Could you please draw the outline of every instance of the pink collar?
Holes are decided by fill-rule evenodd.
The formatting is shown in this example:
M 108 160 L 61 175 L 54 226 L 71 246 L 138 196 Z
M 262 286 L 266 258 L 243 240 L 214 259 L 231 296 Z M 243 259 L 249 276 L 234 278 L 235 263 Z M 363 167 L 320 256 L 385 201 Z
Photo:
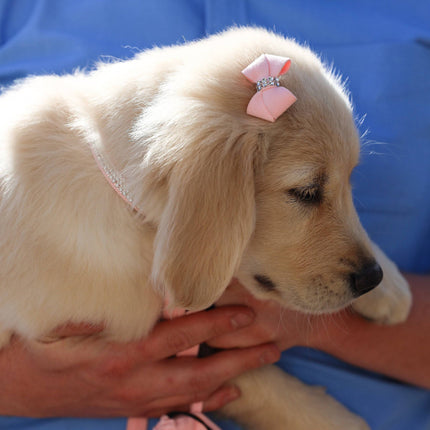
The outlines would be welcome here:
M 97 165 L 105 178 L 118 195 L 136 211 L 140 214 L 144 214 L 141 210 L 135 203 L 131 194 L 127 188 L 126 183 L 124 179 L 121 174 L 117 172 L 112 163 L 107 160 L 105 156 L 102 155 L 94 143 L 90 143 L 89 146 L 92 154 L 95 160 Z

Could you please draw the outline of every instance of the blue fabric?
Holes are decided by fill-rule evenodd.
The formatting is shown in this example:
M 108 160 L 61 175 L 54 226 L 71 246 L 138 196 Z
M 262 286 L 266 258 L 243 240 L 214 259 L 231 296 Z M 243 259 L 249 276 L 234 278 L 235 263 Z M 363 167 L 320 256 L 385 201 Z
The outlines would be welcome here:
M 219 31 L 233 24 L 254 24 L 267 27 L 307 43 L 347 78 L 358 118 L 366 117 L 361 127 L 363 132 L 369 130 L 362 153 L 362 162 L 353 176 L 356 205 L 363 223 L 372 238 L 406 271 L 430 274 L 430 63 L 430 3 L 426 0 L 339 1 L 295 0 L 284 1 L 268 0 L 67 0 L 0 0 L 0 85 L 6 86 L 18 78 L 33 74 L 70 72 L 77 67 L 89 67 L 102 56 L 131 57 L 136 50 L 190 40 Z M 320 352 L 304 348 L 295 348 L 283 354 L 280 366 L 308 383 L 326 386 L 331 394 L 366 419 L 374 430 L 430 430 L 430 392 L 402 384 L 348 365 Z M 69 419 L 36 420 L 0 417 L 0 429 L 76 430 L 124 429 L 125 420 Z M 224 429 L 238 429 L 231 424 L 222 423 Z

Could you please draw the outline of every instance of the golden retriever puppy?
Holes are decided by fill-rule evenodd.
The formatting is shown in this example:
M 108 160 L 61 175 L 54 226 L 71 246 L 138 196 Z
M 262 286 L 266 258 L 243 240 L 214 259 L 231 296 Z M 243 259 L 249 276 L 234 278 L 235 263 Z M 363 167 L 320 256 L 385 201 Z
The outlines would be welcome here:
M 145 336 L 159 318 L 166 296 L 171 306 L 201 311 L 217 301 L 234 275 L 258 298 L 278 300 L 283 306 L 311 313 L 333 312 L 352 303 L 364 316 L 390 324 L 406 319 L 411 300 L 407 285 L 393 264 L 371 244 L 358 219 L 352 202 L 349 176 L 359 160 L 359 141 L 349 100 L 341 84 L 309 49 L 261 29 L 234 29 L 198 42 L 143 52 L 131 60 L 100 65 L 94 72 L 27 78 L 0 97 L 0 346 L 5 346 L 13 332 L 25 338 L 40 338 L 64 322 L 104 323 L 106 338 L 125 342 Z M 270 366 L 238 379 L 244 395 L 224 410 L 249 429 L 363 429 L 367 425 L 321 391 L 307 386 Z M 257 90 L 240 72 L 264 52 L 292 59 L 289 71 L 279 81 L 297 97 L 297 101 L 273 123 L 246 114 L 247 104 Z

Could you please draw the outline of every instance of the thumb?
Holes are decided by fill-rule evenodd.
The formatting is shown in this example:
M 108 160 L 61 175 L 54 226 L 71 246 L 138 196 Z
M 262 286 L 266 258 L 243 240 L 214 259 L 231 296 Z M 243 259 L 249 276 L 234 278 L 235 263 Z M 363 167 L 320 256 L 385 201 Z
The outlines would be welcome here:
M 88 336 L 97 334 L 101 333 L 105 329 L 104 325 L 100 324 L 91 323 L 85 322 L 80 323 L 66 323 L 61 325 L 57 327 L 52 331 L 48 334 L 39 339 L 40 342 L 49 343 L 54 342 L 60 340 L 64 338 L 78 336 Z

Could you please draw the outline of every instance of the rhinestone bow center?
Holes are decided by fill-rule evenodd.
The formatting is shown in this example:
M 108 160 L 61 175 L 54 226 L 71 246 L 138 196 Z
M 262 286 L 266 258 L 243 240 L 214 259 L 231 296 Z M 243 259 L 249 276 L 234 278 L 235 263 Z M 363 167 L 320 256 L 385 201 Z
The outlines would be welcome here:
M 257 92 L 267 87 L 279 87 L 280 85 L 279 79 L 278 77 L 274 77 L 271 76 L 263 78 L 261 80 L 257 81 L 256 86 Z

